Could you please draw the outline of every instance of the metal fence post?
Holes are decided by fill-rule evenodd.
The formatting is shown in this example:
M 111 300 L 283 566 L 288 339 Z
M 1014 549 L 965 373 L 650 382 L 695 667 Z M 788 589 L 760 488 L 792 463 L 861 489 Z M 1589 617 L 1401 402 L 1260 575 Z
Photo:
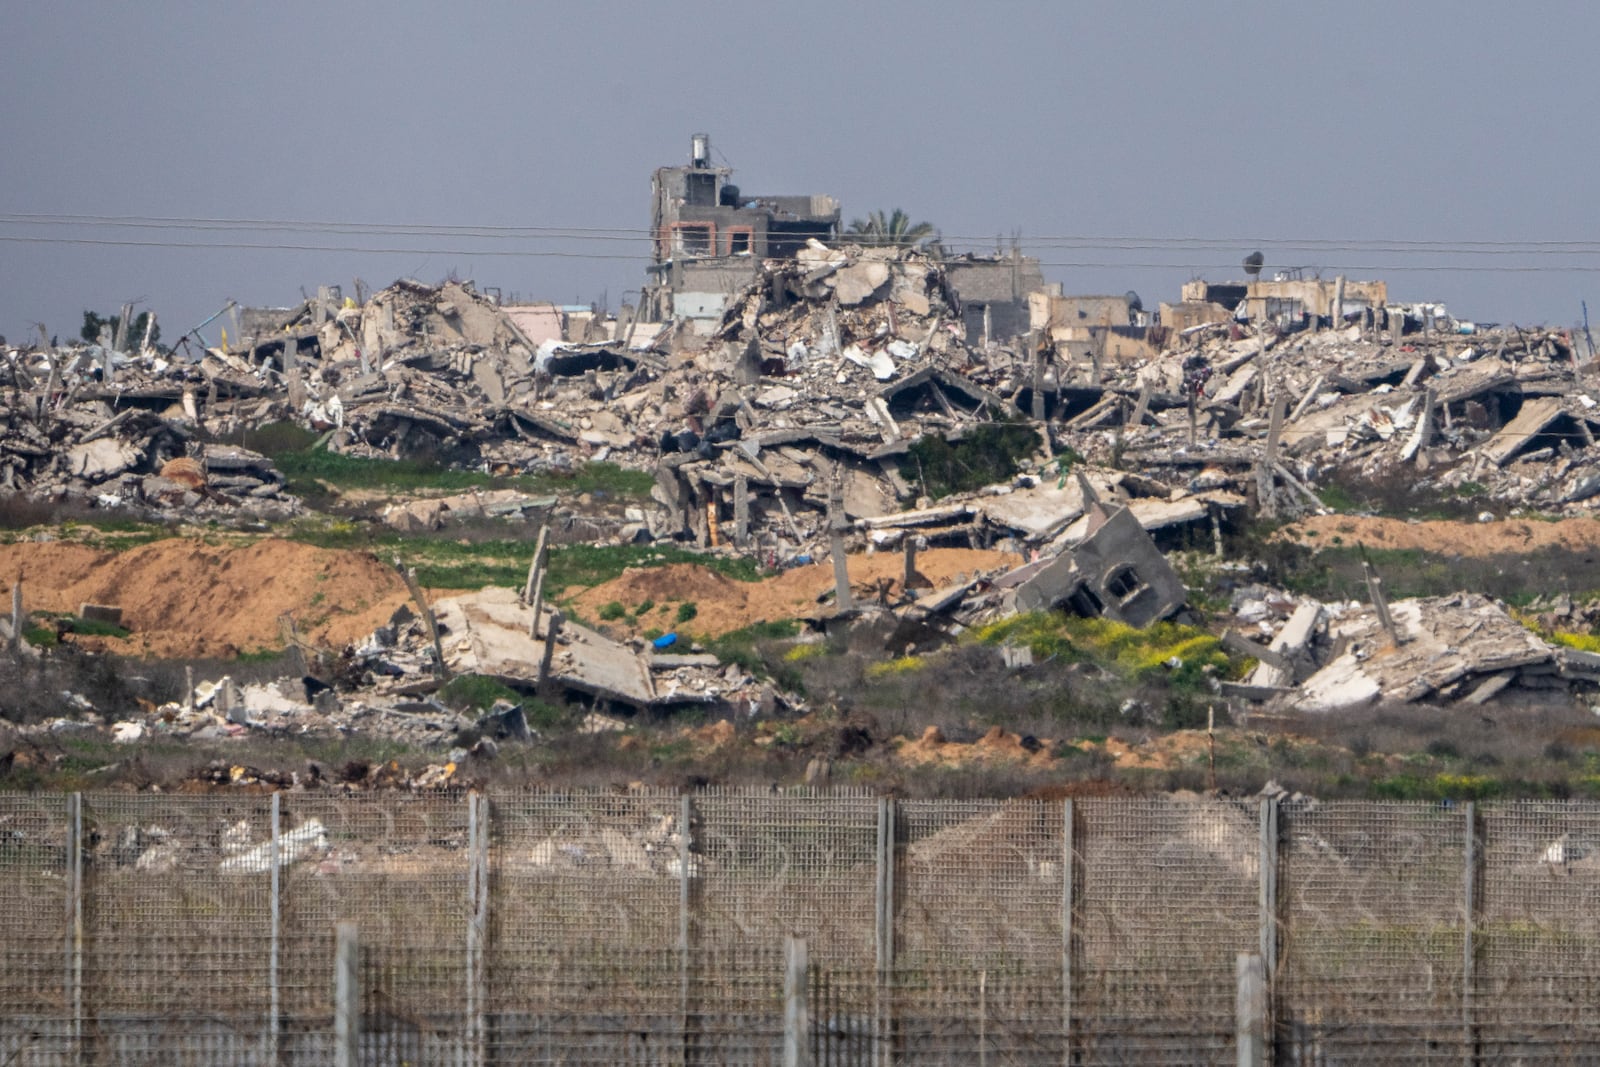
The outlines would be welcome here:
M 810 1026 L 807 1000 L 809 963 L 806 940 L 792 936 L 785 937 L 784 1001 L 785 1005 L 783 1055 L 783 1067 L 809 1067 L 811 1061 L 810 1050 Z
M 485 1062 L 486 1049 L 487 971 L 485 953 L 487 938 L 489 903 L 489 812 L 485 796 L 475 791 L 468 794 L 469 857 L 467 875 L 467 1002 L 468 1054 L 471 1062 L 480 1065 Z
M 1258 957 L 1262 983 L 1263 1057 L 1270 1057 L 1273 1043 L 1266 1040 L 1274 1013 L 1275 979 L 1279 935 L 1278 880 L 1280 837 L 1280 809 L 1277 797 L 1264 797 L 1260 803 L 1259 887 L 1258 919 L 1259 925 Z M 1266 1063 L 1267 1059 L 1257 1059 L 1255 1063 Z
M 278 1063 L 281 1018 L 280 960 L 281 950 L 281 793 L 275 792 L 271 795 L 270 818 L 270 902 L 268 975 L 269 1001 L 266 1040 L 266 1058 L 268 1063 Z
M 1267 998 L 1264 958 L 1255 953 L 1239 953 L 1236 963 L 1236 1043 L 1238 1067 L 1266 1067 L 1266 1012 Z
M 1075 847 L 1074 802 L 1071 798 L 1063 800 L 1062 875 L 1062 900 L 1061 905 L 1062 935 L 1061 958 L 1063 1005 L 1062 1010 L 1063 1064 L 1069 1067 L 1073 1061 L 1073 953 L 1076 868 Z
M 84 1062 L 84 997 L 83 993 L 84 951 L 84 907 L 82 794 L 75 792 L 68 797 L 67 854 L 67 896 L 66 903 L 68 932 L 65 982 L 68 1002 L 71 1010 L 70 1031 L 71 1063 L 80 1064 Z
M 335 933 L 336 938 L 334 986 L 334 1035 L 335 1039 L 334 1060 L 335 1067 L 358 1067 L 361 1026 L 361 1019 L 358 928 L 355 922 L 342 921 L 336 924 Z
M 679 962 L 679 1013 L 682 1056 L 685 1064 L 693 1062 L 693 1032 L 691 1016 L 691 972 L 692 900 L 691 896 L 692 858 L 692 821 L 694 813 L 692 797 L 686 793 L 681 795 L 678 820 L 679 911 L 678 934 Z
M 1469 1067 L 1478 1060 L 1474 1030 L 1474 1006 L 1473 997 L 1476 972 L 1474 935 L 1478 904 L 1477 889 L 1479 856 L 1475 802 L 1469 801 L 1465 804 L 1463 908 L 1462 1036 L 1463 1041 L 1462 1060 Z
M 895 800 L 881 797 L 878 802 L 875 896 L 875 933 L 874 1040 L 873 1063 L 887 1065 L 892 1058 L 894 1020 L 893 1015 L 893 979 L 895 948 L 894 872 L 896 855 L 896 830 L 897 816 Z

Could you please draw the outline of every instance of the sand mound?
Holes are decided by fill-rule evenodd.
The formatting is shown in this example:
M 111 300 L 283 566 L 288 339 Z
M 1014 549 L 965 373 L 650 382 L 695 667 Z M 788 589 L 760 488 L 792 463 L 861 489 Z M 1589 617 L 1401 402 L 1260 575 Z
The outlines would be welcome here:
M 819 601 L 834 588 L 832 564 L 816 564 L 795 568 L 758 582 L 737 582 L 697 564 L 676 564 L 664 567 L 632 569 L 573 598 L 573 602 L 584 620 L 598 620 L 605 605 L 617 603 L 632 617 L 646 601 L 652 605 L 630 624 L 627 620 L 607 621 L 606 626 L 630 633 L 653 628 L 668 631 L 678 629 L 677 605 L 693 602 L 696 614 L 682 628 L 697 635 L 713 637 L 760 622 L 803 617 L 817 613 Z M 928 549 L 917 555 L 917 571 L 934 586 L 944 585 L 962 576 L 1021 564 L 1021 558 L 1012 553 L 964 549 Z M 897 594 L 904 561 L 898 553 L 850 556 L 848 567 L 851 584 L 860 598 L 872 596 L 880 579 L 893 579 L 892 592 Z
M 1479 558 L 1551 548 L 1585 551 L 1600 547 L 1600 519 L 1576 518 L 1553 521 L 1523 520 L 1501 520 L 1484 523 L 1443 521 L 1410 522 L 1400 519 L 1339 515 L 1326 515 L 1305 518 L 1284 529 L 1279 535 L 1316 548 L 1340 545 L 1348 548 L 1362 543 L 1372 548 L 1414 549 Z
M 916 740 L 898 739 L 894 742 L 897 757 L 904 763 L 915 765 L 964 766 L 974 764 L 1013 763 L 1045 768 L 1054 762 L 1053 742 L 1041 739 L 1031 751 L 1018 734 L 1011 733 L 998 726 L 991 727 L 983 736 L 969 744 L 948 741 L 938 727 L 929 725 Z
M 247 651 L 281 647 L 279 616 L 292 611 L 303 639 L 336 647 L 361 638 L 386 621 L 407 595 L 398 574 L 369 554 L 325 549 L 284 541 L 266 540 L 245 546 L 212 546 L 192 538 L 161 540 L 119 554 L 67 542 L 0 544 L 0 594 L 8 605 L 12 581 L 22 575 L 26 608 L 71 614 L 84 602 L 120 606 L 132 635 L 128 640 L 107 642 L 106 647 L 129 654 L 169 657 L 228 656 Z

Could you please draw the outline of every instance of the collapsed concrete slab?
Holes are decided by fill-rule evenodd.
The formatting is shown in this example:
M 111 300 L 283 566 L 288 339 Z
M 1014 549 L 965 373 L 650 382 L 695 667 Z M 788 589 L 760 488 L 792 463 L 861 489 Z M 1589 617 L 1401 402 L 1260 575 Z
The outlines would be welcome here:
M 1299 710 L 1323 713 L 1385 700 L 1402 702 L 1462 700 L 1478 704 L 1509 684 L 1535 689 L 1567 684 L 1559 679 L 1561 668 L 1557 650 L 1524 627 L 1493 600 L 1473 593 L 1396 601 L 1389 608 L 1401 640 L 1397 644 L 1388 637 L 1376 610 L 1357 608 L 1328 621 L 1329 654 L 1322 667 L 1306 679 L 1290 703 Z

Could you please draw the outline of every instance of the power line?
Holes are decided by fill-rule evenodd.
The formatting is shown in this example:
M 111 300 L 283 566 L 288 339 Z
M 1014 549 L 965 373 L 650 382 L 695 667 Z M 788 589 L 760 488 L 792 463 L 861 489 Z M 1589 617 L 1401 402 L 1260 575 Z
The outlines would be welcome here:
M 540 258 L 645 262 L 649 256 L 530 249 L 390 247 L 349 245 L 327 245 L 269 242 L 196 242 L 0 235 L 0 242 L 58 245 L 152 248 L 321 252 L 381 255 L 448 255 L 466 257 Z M 1327 264 L 1317 269 L 1324 271 L 1383 273 L 1394 272 L 1480 273 L 1600 273 L 1600 264 L 1524 265 L 1392 264 Z M 1132 270 L 1141 269 L 1198 271 L 1217 268 L 1216 262 L 1135 262 L 1106 260 L 1040 261 L 1041 268 Z
M 339 252 L 374 254 L 431 254 L 470 257 L 488 256 L 501 257 L 565 258 L 639 262 L 649 257 L 540 250 L 423 248 L 403 248 L 360 246 L 309 245 L 280 243 L 236 242 L 188 242 L 125 240 L 98 238 L 61 238 L 0 235 L 0 241 L 25 243 L 131 247 L 236 250 Z
M 401 225 L 250 219 L 212 219 L 148 216 L 47 215 L 0 213 L 0 226 L 99 226 L 232 232 L 324 232 L 337 237 L 404 236 L 432 239 L 462 238 L 473 241 L 648 242 L 649 231 L 618 228 Z M 1421 263 L 1387 262 L 1302 264 L 1304 270 L 1376 273 L 1397 272 L 1474 273 L 1598 273 L 1600 265 L 1566 261 L 1565 257 L 1600 257 L 1600 242 L 1339 242 L 1308 238 L 1302 245 L 1309 254 L 1323 256 L 1343 252 L 1355 256 L 1417 256 L 1450 257 L 1448 261 Z M 199 241 L 0 234 L 2 242 L 48 245 L 348 253 L 376 255 L 446 255 L 468 257 L 543 258 L 642 262 L 651 256 L 534 248 L 476 247 L 468 248 L 312 243 L 293 241 Z M 1149 238 L 1056 236 L 1031 238 L 1029 242 L 1047 252 L 1168 252 L 1191 259 L 1150 262 L 1100 258 L 1077 260 L 1041 259 L 1040 267 L 1067 269 L 1206 271 L 1219 268 L 1217 261 L 1192 262 L 1195 253 L 1235 253 L 1240 246 L 1276 244 L 1287 249 L 1303 247 L 1286 239 Z M 1459 261 L 1481 256 L 1516 257 L 1544 261 L 1480 265 Z M 1563 257 L 1563 262 L 1550 262 L 1548 257 Z
M 553 236 L 584 240 L 607 239 L 652 239 L 655 232 L 643 227 L 519 226 L 485 224 L 362 223 L 349 221 L 163 216 L 27 213 L 0 213 L 0 223 L 18 225 L 91 225 L 196 229 L 330 230 L 349 234 L 483 236 Z M 1076 235 L 1042 234 L 1024 237 L 1028 246 L 1066 245 L 1102 249 L 1148 249 L 1169 247 L 1231 251 L 1247 246 L 1425 254 L 1514 254 L 1519 253 L 1600 254 L 1600 241 L 1568 240 L 1461 240 L 1441 241 L 1378 239 L 1280 238 L 1261 236 L 1205 237 L 1162 237 L 1143 235 Z M 942 235 L 938 240 L 992 246 L 995 235 Z

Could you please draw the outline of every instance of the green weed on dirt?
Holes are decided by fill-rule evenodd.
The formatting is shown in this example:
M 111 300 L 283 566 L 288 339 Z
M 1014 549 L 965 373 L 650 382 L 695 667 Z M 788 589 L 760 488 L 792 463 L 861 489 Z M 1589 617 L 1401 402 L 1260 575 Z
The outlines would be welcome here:
M 971 430 L 957 443 L 936 435 L 926 435 L 912 445 L 901 465 L 901 475 L 919 486 L 922 493 L 937 499 L 954 493 L 975 490 L 994 483 L 1007 481 L 1017 472 L 1019 462 L 1038 448 L 1040 441 L 1037 431 L 1028 424 L 1001 424 L 981 425 Z
M 520 587 L 525 581 L 534 546 L 534 540 L 507 539 L 465 540 L 442 536 L 407 536 L 370 524 L 337 521 L 328 523 L 301 523 L 284 534 L 289 539 L 326 548 L 371 552 L 386 562 L 396 557 L 416 568 L 418 579 L 424 586 L 440 589 L 473 589 L 491 585 Z M 545 581 L 546 595 L 558 595 L 569 589 L 587 588 L 620 576 L 625 569 L 683 563 L 697 563 L 735 580 L 755 581 L 761 574 L 754 560 L 708 556 L 673 545 L 594 545 L 577 543 L 555 546 L 549 551 Z
M 1017 615 L 978 629 L 975 640 L 988 645 L 1014 644 L 1029 647 L 1037 662 L 1055 659 L 1094 663 L 1129 681 L 1163 677 L 1176 689 L 1196 690 L 1205 687 L 1208 676 L 1228 677 L 1235 666 L 1215 636 L 1197 628 L 1163 621 L 1143 630 L 1104 618 L 1081 618 L 1060 613 L 1035 612 Z
M 232 442 L 267 454 L 288 480 L 288 489 L 301 495 L 320 495 L 319 482 L 340 489 L 442 490 L 456 491 L 474 488 L 512 488 L 531 493 L 594 494 L 636 499 L 647 496 L 654 480 L 649 472 L 626 470 L 612 463 L 587 463 L 568 474 L 548 473 L 498 478 L 482 472 L 448 467 L 434 460 L 409 458 L 392 460 L 353 456 L 328 451 L 317 436 L 289 423 L 274 423 L 237 436 Z

